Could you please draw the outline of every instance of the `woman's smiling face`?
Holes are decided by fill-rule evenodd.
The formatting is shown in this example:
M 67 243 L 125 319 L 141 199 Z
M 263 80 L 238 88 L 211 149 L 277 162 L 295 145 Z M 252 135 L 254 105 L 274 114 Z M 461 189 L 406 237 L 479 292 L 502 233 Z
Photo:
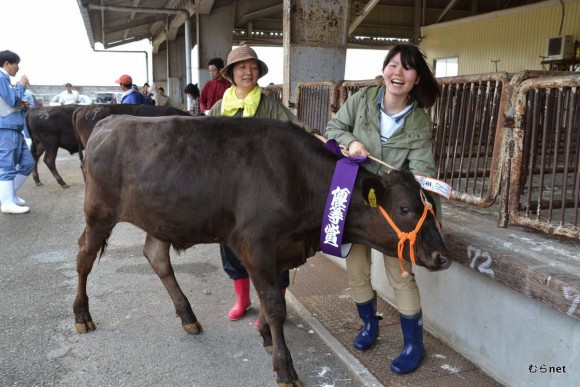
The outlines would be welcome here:
M 411 68 L 406 69 L 401 62 L 400 54 L 396 54 L 387 64 L 383 70 L 383 76 L 385 85 L 390 94 L 404 96 L 408 95 L 416 84 L 419 83 L 419 78 L 416 70 Z
M 247 89 L 251 89 L 256 86 L 259 78 L 260 73 L 259 68 L 258 61 L 254 59 L 249 59 L 244 61 L 237 63 L 233 66 L 233 76 L 236 87 Z

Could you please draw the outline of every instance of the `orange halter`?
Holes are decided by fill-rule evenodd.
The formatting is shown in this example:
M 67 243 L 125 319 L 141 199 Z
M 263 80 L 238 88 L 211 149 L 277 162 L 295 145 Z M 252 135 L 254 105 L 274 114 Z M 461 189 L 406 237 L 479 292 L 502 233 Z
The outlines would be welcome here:
M 398 249 L 398 259 L 402 277 L 406 277 L 410 274 L 402 267 L 404 244 L 409 239 L 411 263 L 415 263 L 415 243 L 417 235 L 425 220 L 429 210 L 434 217 L 435 215 L 431 203 L 426 198 L 422 189 L 421 192 L 421 198 L 424 204 L 424 208 L 423 213 L 414 230 L 410 232 L 403 232 L 397 227 L 392 219 L 384 209 L 380 206 L 378 206 L 382 214 L 397 234 L 399 238 Z

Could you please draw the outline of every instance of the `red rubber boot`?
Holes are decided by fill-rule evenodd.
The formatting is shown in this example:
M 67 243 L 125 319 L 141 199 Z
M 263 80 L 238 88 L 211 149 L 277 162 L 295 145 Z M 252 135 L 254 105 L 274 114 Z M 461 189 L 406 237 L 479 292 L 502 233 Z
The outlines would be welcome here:
M 236 302 L 230 310 L 227 317 L 231 320 L 237 320 L 243 317 L 246 311 L 250 307 L 251 303 L 249 294 L 250 290 L 250 278 L 243 278 L 232 281 L 234 282 L 234 288 L 236 296 Z

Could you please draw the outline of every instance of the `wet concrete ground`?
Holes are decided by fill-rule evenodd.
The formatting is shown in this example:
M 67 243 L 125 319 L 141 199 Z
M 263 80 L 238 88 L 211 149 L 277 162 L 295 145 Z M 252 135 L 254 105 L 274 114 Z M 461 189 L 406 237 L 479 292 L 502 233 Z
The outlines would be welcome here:
M 77 156 L 61 152 L 57 161 L 58 171 L 71 188 L 62 190 L 43 164 L 40 165 L 40 176 L 45 185 L 37 188 L 29 177 L 19 194 L 30 204 L 31 212 L 25 215 L 0 215 L 0 386 L 274 386 L 275 380 L 271 358 L 262 347 L 261 337 L 252 325 L 258 314 L 259 298 L 252 292 L 253 305 L 246 318 L 233 323 L 225 316 L 234 301 L 233 286 L 222 269 L 217 245 L 199 245 L 178 256 L 172 252 L 172 260 L 177 278 L 204 329 L 201 335 L 188 335 L 182 329 L 166 290 L 141 253 L 145 233 L 130 224 L 120 224 L 114 229 L 107 252 L 95 265 L 89 278 L 88 289 L 92 316 L 97 326 L 96 331 L 88 334 L 75 333 L 72 305 L 76 290 L 76 269 L 77 239 L 84 227 L 82 208 L 84 185 Z M 292 354 L 296 369 L 304 386 L 358 386 L 369 383 L 357 376 L 309 325 L 292 304 L 289 293 L 288 316 L 285 326 L 286 340 Z

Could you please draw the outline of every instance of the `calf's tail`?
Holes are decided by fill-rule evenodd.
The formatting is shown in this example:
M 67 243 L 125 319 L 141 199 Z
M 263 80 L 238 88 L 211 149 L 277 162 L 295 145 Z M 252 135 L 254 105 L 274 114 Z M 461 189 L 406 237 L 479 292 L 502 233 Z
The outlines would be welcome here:
M 77 140 L 78 146 L 79 160 L 80 158 L 81 163 L 83 162 L 83 158 L 84 158 L 83 152 L 84 148 L 77 131 L 75 123 L 76 123 L 76 117 L 79 109 L 77 109 L 73 112 L 72 119 L 72 123 L 76 140 Z

